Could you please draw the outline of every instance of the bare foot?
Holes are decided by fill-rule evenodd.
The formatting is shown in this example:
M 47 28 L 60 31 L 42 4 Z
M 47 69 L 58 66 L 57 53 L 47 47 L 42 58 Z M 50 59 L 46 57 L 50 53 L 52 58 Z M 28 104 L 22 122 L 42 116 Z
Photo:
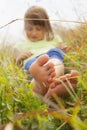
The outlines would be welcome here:
M 56 73 L 55 74 L 54 64 L 50 62 L 47 61 L 49 61 L 49 56 L 45 54 L 46 55 L 42 55 L 30 66 L 30 70 L 29 70 L 31 75 L 33 76 L 36 81 L 40 84 L 40 86 L 48 87 L 50 85 L 48 84 L 52 82 L 54 77 L 55 77 Z M 47 63 L 48 62 L 48 65 Z
M 45 98 L 49 98 L 52 97 L 54 93 L 58 96 L 68 95 L 69 94 L 66 88 L 65 89 L 65 84 L 68 88 L 73 89 L 75 89 L 77 84 L 78 79 L 77 81 L 78 78 L 76 78 L 80 75 L 76 72 L 72 72 L 69 74 L 67 74 L 63 76 L 59 76 L 61 77 L 55 80 L 53 80 L 55 81 L 51 83 L 49 88 L 45 96 L 47 97 Z M 71 85 L 72 88 L 70 88 Z

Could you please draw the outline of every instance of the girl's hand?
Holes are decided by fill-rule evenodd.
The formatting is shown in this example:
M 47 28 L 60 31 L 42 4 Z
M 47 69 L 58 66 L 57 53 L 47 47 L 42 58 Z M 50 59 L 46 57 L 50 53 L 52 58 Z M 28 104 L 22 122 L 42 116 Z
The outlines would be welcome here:
M 59 43 L 61 44 L 56 47 L 58 48 L 65 52 L 66 53 L 70 51 L 72 49 L 69 47 L 64 43 Z
M 23 67 L 23 61 L 28 58 L 32 56 L 33 54 L 33 53 L 29 51 L 30 52 L 26 52 L 22 54 L 17 58 L 16 63 L 17 65 L 21 67 L 22 65 Z

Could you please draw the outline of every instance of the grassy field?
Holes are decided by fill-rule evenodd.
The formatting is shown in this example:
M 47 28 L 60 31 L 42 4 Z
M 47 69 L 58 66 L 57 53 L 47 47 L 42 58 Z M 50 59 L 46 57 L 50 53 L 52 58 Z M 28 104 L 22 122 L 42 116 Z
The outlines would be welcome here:
M 0 130 L 4 130 L 2 129 L 9 130 L 7 129 L 5 129 L 7 123 L 9 125 L 9 129 L 10 130 L 14 129 L 15 130 L 87 130 L 87 24 L 83 25 L 81 25 L 73 29 L 68 29 L 70 30 L 65 29 L 59 32 L 55 32 L 60 34 L 64 42 L 68 43 L 67 44 L 71 49 L 71 51 L 66 55 L 65 60 L 65 64 L 67 72 L 71 70 L 75 70 L 79 72 L 80 76 L 78 78 L 78 82 L 76 90 L 73 93 L 71 92 L 69 97 L 65 98 L 64 97 L 60 98 L 56 97 L 55 98 L 56 103 L 52 105 L 55 109 L 49 110 L 48 108 L 48 104 L 42 102 L 39 98 L 35 97 L 32 91 L 32 85 L 33 84 L 29 83 L 29 78 L 25 71 L 21 68 L 18 68 L 15 63 L 15 59 L 14 56 L 10 50 L 10 48 L 8 52 L 8 48 L 4 47 L 1 47 L 0 52 Z M 52 104 L 53 103 L 52 101 L 48 101 L 48 102 Z M 58 106 L 55 108 L 55 105 Z

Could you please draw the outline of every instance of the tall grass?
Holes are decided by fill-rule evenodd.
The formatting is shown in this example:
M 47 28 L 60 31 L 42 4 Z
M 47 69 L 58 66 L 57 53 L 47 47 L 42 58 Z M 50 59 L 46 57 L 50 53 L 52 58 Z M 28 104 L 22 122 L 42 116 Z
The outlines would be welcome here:
M 51 100 L 45 101 L 44 100 L 43 96 L 42 99 L 46 104 L 42 102 L 39 98 L 34 95 L 32 91 L 32 84 L 30 83 L 26 73 L 23 69 L 16 66 L 15 61 L 14 55 L 13 55 L 11 50 L 5 47 L 1 47 L 0 52 L 0 124 L 3 125 L 7 124 L 7 123 L 11 122 L 16 130 L 22 129 L 27 130 L 66 130 L 72 130 L 70 129 L 77 130 L 87 130 L 87 36 L 86 38 L 87 30 L 87 25 L 83 25 L 79 26 L 74 29 L 64 30 L 61 35 L 63 39 L 68 45 L 71 49 L 71 50 L 65 57 L 65 63 L 66 69 L 69 73 L 70 70 L 76 70 L 78 71 L 80 75 L 78 78 L 78 82 L 76 90 L 72 93 L 71 91 L 69 92 L 70 96 L 66 98 L 64 97 L 59 98 L 55 94 L 54 97 L 55 102 L 49 101 Z M 48 109 L 48 104 L 53 106 L 51 107 L 54 109 Z M 5 129 L 5 126 L 1 127 Z M 70 83 L 69 85 L 72 87 Z

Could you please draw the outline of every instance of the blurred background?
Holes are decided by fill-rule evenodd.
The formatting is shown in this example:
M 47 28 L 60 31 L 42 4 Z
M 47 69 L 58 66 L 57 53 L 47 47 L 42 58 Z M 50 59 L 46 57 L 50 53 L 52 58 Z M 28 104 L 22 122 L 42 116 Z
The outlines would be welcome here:
M 85 0 L 0 0 L 0 34 L 0 42 L 1 44 L 4 39 L 6 41 L 6 45 L 10 40 L 11 43 L 16 42 L 17 42 L 21 39 L 22 40 L 24 35 L 23 24 L 23 20 L 18 20 L 14 22 L 12 22 L 12 21 L 16 19 L 22 19 L 26 10 L 33 5 L 39 5 L 45 8 L 48 13 L 48 14 L 53 25 L 55 25 L 55 27 L 60 26 L 62 26 L 66 28 L 73 28 L 77 26 L 78 26 L 79 23 L 77 21 L 81 22 L 85 22 L 87 18 L 87 1 Z M 7 24 L 8 25 L 4 27 L 3 26 Z M 7 23 L 11 23 L 10 22 L 12 23 L 10 24 Z M 5 43 L 4 41 L 3 43 Z

